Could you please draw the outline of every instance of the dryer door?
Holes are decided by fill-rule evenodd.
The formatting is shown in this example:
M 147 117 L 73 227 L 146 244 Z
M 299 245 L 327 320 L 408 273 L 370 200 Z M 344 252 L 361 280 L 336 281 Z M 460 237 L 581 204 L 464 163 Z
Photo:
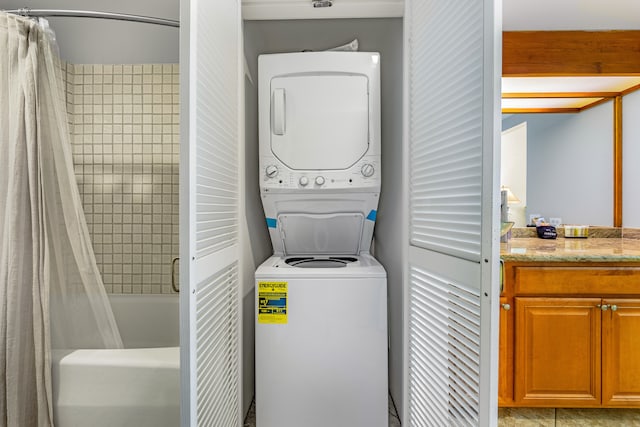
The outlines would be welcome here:
M 352 166 L 367 153 L 369 145 L 369 108 L 368 79 L 365 75 L 342 74 L 331 73 L 316 75 L 297 75 L 272 78 L 271 83 L 271 148 L 274 155 L 289 168 L 296 170 L 344 170 Z

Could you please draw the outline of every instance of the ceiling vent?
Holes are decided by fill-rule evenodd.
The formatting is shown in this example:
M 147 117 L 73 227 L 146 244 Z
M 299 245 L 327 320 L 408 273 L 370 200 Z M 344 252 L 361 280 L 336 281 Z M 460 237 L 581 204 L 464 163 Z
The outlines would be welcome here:
M 320 8 L 331 7 L 333 4 L 334 3 L 330 0 L 312 0 L 313 7 L 316 8 Z

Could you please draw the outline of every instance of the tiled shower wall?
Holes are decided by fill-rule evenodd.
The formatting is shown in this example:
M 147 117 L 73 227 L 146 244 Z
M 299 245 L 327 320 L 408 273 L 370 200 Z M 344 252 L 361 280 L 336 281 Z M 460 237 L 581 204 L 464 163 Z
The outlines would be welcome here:
M 108 293 L 171 293 L 171 260 L 178 256 L 179 90 L 179 73 L 177 64 L 146 64 L 100 65 L 66 64 L 67 106 L 71 130 L 75 171 L 91 238 L 99 267 Z

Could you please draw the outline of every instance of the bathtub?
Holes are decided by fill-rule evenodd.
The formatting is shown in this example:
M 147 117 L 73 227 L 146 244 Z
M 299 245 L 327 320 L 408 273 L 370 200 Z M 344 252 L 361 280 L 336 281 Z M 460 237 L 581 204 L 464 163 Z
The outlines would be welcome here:
M 115 426 L 156 427 L 176 427 L 180 425 L 179 409 L 180 397 L 178 297 L 173 295 L 111 295 L 110 300 L 126 348 L 119 350 L 99 350 L 91 349 L 69 350 L 54 350 L 52 354 L 52 373 L 54 401 L 54 422 L 57 427 L 111 427 Z

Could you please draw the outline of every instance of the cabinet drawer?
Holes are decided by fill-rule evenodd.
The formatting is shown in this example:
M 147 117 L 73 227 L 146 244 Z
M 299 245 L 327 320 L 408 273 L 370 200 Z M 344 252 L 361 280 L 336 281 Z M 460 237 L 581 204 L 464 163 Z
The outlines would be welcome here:
M 640 295 L 640 267 L 564 267 L 516 266 L 514 271 L 515 281 L 515 293 L 519 295 L 552 294 L 609 295 Z

